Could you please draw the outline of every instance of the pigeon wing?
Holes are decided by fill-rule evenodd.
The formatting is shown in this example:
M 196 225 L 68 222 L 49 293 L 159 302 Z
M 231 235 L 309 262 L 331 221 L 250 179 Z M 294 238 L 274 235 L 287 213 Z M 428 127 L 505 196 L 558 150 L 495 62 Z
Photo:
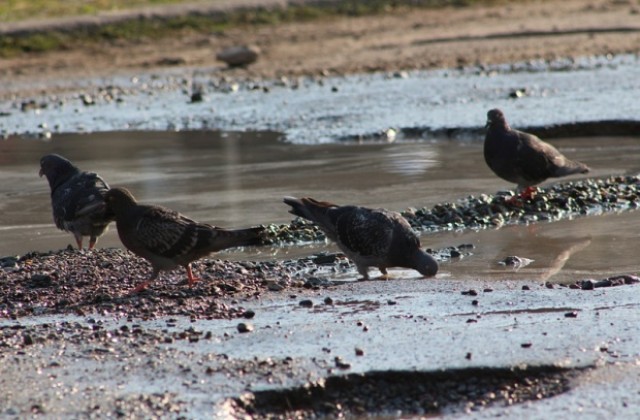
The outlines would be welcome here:
M 517 160 L 517 166 L 520 170 L 523 178 L 537 183 L 547 179 L 553 175 L 553 171 L 556 165 L 561 164 L 565 158 L 556 148 L 533 135 L 517 131 L 516 130 L 520 143 Z
M 338 242 L 349 250 L 362 256 L 379 257 L 384 257 L 388 252 L 392 237 L 394 228 L 394 223 L 384 212 L 362 208 L 355 208 L 337 218 L 336 227 Z
M 209 232 L 207 236 L 211 236 L 211 227 L 196 222 L 174 211 L 159 207 L 147 207 L 136 223 L 134 233 L 137 244 L 153 254 L 174 260 L 178 260 L 188 255 L 201 245 L 203 238 L 203 231 Z

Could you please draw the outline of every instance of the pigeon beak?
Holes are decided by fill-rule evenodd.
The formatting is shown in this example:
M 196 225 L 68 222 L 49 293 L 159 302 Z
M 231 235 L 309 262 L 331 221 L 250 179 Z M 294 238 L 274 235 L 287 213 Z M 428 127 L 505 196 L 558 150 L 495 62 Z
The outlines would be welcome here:
M 44 172 L 42 168 L 41 168 L 39 172 L 39 176 L 42 177 L 44 174 Z
M 489 128 L 491 124 L 491 121 L 489 120 L 487 120 L 485 126 L 485 128 Z

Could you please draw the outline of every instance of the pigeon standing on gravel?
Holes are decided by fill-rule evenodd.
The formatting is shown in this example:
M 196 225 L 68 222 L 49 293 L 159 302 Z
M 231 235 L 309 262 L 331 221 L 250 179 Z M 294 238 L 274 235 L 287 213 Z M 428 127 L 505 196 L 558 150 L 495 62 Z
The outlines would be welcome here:
M 110 210 L 114 213 L 119 237 L 125 247 L 135 254 L 149 261 L 154 269 L 151 278 L 135 287 L 131 293 L 136 293 L 145 289 L 151 282 L 157 278 L 161 270 L 171 270 L 181 266 L 186 268 L 190 288 L 198 279 L 192 274 L 191 263 L 214 252 L 233 247 L 253 245 L 260 243 L 264 227 L 257 227 L 235 230 L 229 230 L 194 221 L 173 210 L 159 206 L 138 204 L 132 194 L 124 188 L 114 188 L 107 192 L 105 199 Z
M 500 109 L 491 109 L 487 115 L 487 131 L 484 143 L 484 155 L 486 163 L 496 175 L 503 179 L 517 184 L 517 188 L 521 198 L 531 198 L 533 187 L 551 177 L 560 177 L 568 175 L 589 172 L 589 167 L 582 163 L 568 159 L 554 147 L 531 134 L 511 129 Z
M 41 157 L 39 175 L 47 178 L 51 191 L 51 199 L 54 222 L 57 227 L 74 235 L 78 248 L 82 250 L 83 236 L 90 236 L 89 249 L 93 249 L 98 239 L 106 230 L 113 217 L 106 209 L 104 195 L 110 187 L 97 173 L 81 171 L 67 159 L 57 154 L 50 154 Z
M 420 241 L 408 222 L 399 213 L 380 209 L 372 209 L 356 206 L 339 206 L 331 203 L 318 201 L 312 198 L 301 198 L 285 197 L 284 202 L 291 207 L 290 213 L 316 223 L 329 238 L 337 243 L 338 247 L 356 264 L 359 273 L 367 280 L 369 267 L 377 267 L 383 275 L 387 276 L 387 267 L 402 267 L 414 269 L 427 277 L 437 275 L 438 265 L 434 258 L 420 248 Z

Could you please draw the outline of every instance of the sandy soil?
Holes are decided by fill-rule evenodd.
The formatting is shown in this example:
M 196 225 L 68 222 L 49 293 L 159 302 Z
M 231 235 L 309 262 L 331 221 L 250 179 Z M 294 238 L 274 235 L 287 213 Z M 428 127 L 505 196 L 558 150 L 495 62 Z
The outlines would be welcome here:
M 224 64 L 215 60 L 216 53 L 225 47 L 242 44 L 256 44 L 263 52 L 259 60 L 248 69 L 236 69 L 225 72 L 226 77 L 275 77 L 286 75 L 338 74 L 409 69 L 423 69 L 478 64 L 491 64 L 524 60 L 638 52 L 640 41 L 640 6 L 634 1 L 555 0 L 539 2 L 529 2 L 516 6 L 485 6 L 428 10 L 397 10 L 384 15 L 232 29 L 222 34 L 185 34 L 179 37 L 133 43 L 121 42 L 111 44 L 77 47 L 66 51 L 26 55 L 0 61 L 0 76 L 4 80 L 25 81 L 47 77 L 58 79 L 72 79 L 82 76 L 112 75 L 122 70 L 150 70 L 167 66 L 210 66 L 223 68 Z

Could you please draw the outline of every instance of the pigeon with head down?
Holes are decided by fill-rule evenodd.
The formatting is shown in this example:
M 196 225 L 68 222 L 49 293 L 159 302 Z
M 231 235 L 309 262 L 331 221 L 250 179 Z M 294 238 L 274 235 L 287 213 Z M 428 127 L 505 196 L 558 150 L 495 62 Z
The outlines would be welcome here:
M 120 240 L 127 249 L 150 262 L 153 269 L 151 277 L 134 288 L 132 293 L 140 292 L 159 276 L 160 271 L 173 269 L 182 266 L 187 270 L 189 288 L 198 280 L 192 273 L 191 263 L 212 253 L 228 248 L 260 244 L 264 229 L 260 227 L 233 230 L 216 227 L 194 221 L 175 211 L 161 206 L 138 204 L 133 195 L 126 188 L 112 188 L 105 196 L 108 207 L 115 215 L 117 229 Z
M 285 197 L 284 202 L 291 207 L 290 213 L 316 223 L 329 239 L 335 242 L 345 255 L 355 263 L 364 280 L 369 279 L 368 272 L 369 267 L 377 267 L 383 275 L 387 276 L 387 267 L 401 267 L 415 269 L 426 277 L 436 276 L 438 265 L 434 258 L 420 248 L 420 240 L 404 217 L 398 213 L 382 209 L 373 209 L 356 206 L 340 206 L 331 203 L 318 201 L 312 198 L 303 198 Z
M 484 143 L 484 155 L 486 163 L 495 174 L 505 180 L 517 184 L 517 188 L 522 198 L 530 197 L 534 186 L 543 182 L 548 178 L 561 177 L 573 174 L 586 173 L 590 170 L 588 166 L 582 163 L 568 159 L 554 147 L 531 134 L 512 129 L 507 122 L 503 112 L 498 109 L 491 109 L 487 115 L 487 130 Z
M 98 239 L 107 229 L 108 225 L 113 219 L 113 215 L 106 210 L 104 195 L 110 187 L 97 173 L 82 171 L 65 158 L 56 154 L 50 154 L 42 157 L 40 161 L 40 176 L 46 176 L 51 190 L 51 200 L 54 222 L 59 229 L 72 233 L 76 241 L 78 248 L 82 248 L 83 236 L 89 236 L 89 249 L 93 249 Z

